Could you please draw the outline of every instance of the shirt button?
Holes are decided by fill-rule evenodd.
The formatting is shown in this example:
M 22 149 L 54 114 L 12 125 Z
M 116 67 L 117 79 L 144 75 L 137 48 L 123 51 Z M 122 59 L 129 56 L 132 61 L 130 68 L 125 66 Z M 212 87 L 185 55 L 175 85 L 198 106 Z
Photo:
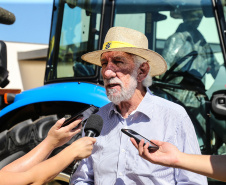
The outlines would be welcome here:
M 124 153 L 125 153 L 125 149 L 120 150 Z
M 123 176 L 122 172 L 120 172 L 119 175 L 122 176 Z

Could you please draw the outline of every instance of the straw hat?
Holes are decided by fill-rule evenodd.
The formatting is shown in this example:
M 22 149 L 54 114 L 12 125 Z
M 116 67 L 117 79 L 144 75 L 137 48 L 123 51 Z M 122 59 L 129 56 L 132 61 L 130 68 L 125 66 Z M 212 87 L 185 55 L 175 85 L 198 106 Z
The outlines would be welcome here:
M 85 61 L 96 65 L 101 66 L 100 58 L 103 53 L 111 51 L 121 51 L 137 55 L 147 60 L 151 68 L 151 76 L 155 76 L 163 74 L 166 70 L 167 69 L 167 65 L 165 61 L 162 56 L 157 53 L 153 51 L 148 49 L 148 41 L 146 36 L 142 33 L 132 29 L 121 27 L 113 27 L 111 28 L 110 28 L 106 35 L 102 50 L 95 51 L 84 54 L 81 58 Z

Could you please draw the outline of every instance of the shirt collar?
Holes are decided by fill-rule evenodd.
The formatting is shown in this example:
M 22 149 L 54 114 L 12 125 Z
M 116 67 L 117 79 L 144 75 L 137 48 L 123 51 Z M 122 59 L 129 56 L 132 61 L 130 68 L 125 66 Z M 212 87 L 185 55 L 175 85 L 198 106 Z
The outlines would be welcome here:
M 109 116 L 109 120 L 113 115 L 114 113 L 117 114 L 119 114 L 120 116 L 120 114 L 117 110 L 116 106 L 111 102 L 110 104 L 108 118 Z
M 143 99 L 139 105 L 136 110 L 135 110 L 130 114 L 134 114 L 136 112 L 140 112 L 147 116 L 150 120 L 151 119 L 153 110 L 151 105 L 152 97 L 153 96 L 154 96 L 149 89 L 149 88 L 146 89 L 147 91 Z M 115 105 L 111 102 L 110 104 L 108 117 L 111 118 L 114 113 L 117 114 L 121 115 L 118 111 Z
M 152 115 L 153 109 L 152 100 L 152 96 L 154 96 L 150 90 L 148 89 L 150 88 L 146 88 L 147 91 L 143 99 L 135 111 L 140 112 L 147 116 L 150 120 L 151 119 L 153 114 Z

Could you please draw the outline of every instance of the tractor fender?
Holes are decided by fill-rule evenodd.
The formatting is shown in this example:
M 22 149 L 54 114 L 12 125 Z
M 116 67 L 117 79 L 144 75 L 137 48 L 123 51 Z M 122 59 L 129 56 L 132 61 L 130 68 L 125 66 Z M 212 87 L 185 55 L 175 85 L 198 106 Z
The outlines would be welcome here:
M 27 105 L 35 103 L 51 101 L 63 101 L 78 102 L 86 104 L 91 104 L 98 107 L 101 107 L 110 102 L 107 97 L 105 91 L 104 87 L 95 84 L 80 82 L 64 82 L 66 83 L 61 83 L 49 84 L 36 88 L 24 91 L 21 93 L 16 95 L 14 102 L 6 107 L 0 111 L 0 117 L 14 110 Z

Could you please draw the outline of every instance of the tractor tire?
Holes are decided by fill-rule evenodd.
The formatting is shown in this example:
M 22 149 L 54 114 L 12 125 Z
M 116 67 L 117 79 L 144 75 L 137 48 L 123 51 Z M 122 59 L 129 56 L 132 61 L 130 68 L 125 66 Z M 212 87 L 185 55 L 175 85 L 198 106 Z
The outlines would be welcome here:
M 41 142 L 47 135 L 50 128 L 55 124 L 58 119 L 57 115 L 48 115 L 50 116 L 45 116 L 33 121 L 31 119 L 23 121 L 15 125 L 10 129 L 4 131 L 0 133 L 0 169 L 6 165 L 17 159 L 22 156 L 28 152 Z M 57 185 L 61 185 L 68 184 L 72 167 L 71 165 L 58 175 L 54 180 L 46 184 Z M 58 148 L 54 150 L 50 156 L 51 157 L 55 155 L 71 143 L 81 137 L 81 133 L 79 133 L 70 141 L 63 146 Z

